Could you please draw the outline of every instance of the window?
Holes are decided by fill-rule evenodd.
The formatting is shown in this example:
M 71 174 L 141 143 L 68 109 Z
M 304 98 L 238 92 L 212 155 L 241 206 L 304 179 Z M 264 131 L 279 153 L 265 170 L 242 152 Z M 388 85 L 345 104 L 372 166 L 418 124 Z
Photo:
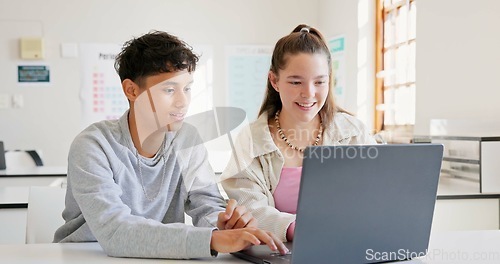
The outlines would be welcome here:
M 416 0 L 377 0 L 376 59 L 376 92 L 375 127 L 378 132 L 383 131 L 383 135 L 388 142 L 409 142 L 412 137 L 415 120 L 415 92 L 416 88 L 415 73 L 416 29 Z

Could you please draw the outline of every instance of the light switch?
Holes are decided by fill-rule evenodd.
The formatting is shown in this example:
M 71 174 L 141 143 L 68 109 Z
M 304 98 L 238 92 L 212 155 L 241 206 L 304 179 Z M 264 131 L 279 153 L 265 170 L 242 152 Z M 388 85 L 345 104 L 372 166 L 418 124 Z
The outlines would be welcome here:
M 78 47 L 76 43 L 62 43 L 61 46 L 61 54 L 62 58 L 77 58 L 78 56 Z
M 22 94 L 14 94 L 12 97 L 12 107 L 15 108 L 22 108 L 24 105 L 24 99 Z
M 9 95 L 7 94 L 0 94 L 0 109 L 8 109 L 10 106 Z

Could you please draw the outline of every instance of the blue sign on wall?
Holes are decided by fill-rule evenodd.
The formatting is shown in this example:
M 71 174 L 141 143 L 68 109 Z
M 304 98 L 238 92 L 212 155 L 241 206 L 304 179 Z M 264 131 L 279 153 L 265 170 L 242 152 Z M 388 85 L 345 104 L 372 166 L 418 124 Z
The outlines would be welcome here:
M 49 66 L 42 65 L 38 66 L 28 65 L 19 65 L 18 68 L 18 82 L 21 83 L 49 83 L 50 81 L 50 71 Z

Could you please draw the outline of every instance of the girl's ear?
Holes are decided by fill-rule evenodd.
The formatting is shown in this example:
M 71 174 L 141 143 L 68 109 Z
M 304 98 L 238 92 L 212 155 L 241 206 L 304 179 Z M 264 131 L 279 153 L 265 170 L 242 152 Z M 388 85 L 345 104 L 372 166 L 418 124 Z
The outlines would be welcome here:
M 139 86 L 129 79 L 124 79 L 126 80 L 122 81 L 122 88 L 125 95 L 128 99 L 128 100 L 132 102 L 135 101 L 140 93 L 139 90 Z
M 277 83 L 279 79 L 278 77 L 273 71 L 269 71 L 268 76 L 268 78 L 271 84 L 276 91 L 277 92 L 279 93 L 279 88 L 277 84 Z

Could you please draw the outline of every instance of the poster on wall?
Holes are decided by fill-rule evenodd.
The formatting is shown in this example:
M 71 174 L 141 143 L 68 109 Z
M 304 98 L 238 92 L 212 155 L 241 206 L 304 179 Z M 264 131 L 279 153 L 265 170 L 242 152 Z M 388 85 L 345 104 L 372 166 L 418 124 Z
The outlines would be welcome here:
M 81 54 L 81 84 L 80 97 L 82 113 L 82 126 L 85 127 L 92 123 L 103 120 L 116 119 L 120 117 L 128 107 L 128 103 L 127 99 L 123 93 L 119 77 L 114 68 L 114 63 L 116 56 L 121 50 L 121 45 L 115 44 L 79 44 L 79 54 Z
M 244 109 L 247 115 L 247 119 L 251 121 L 257 118 L 258 111 L 266 90 L 267 77 L 270 66 L 273 46 L 251 45 L 244 45 L 240 46 L 226 46 L 227 84 L 228 90 L 228 105 Z
M 22 66 L 20 63 L 17 67 L 17 80 L 18 84 L 50 84 L 51 80 L 50 75 L 50 67 L 47 65 L 39 65 L 41 64 L 33 65 L 25 65 L 23 62 Z
M 339 106 L 344 106 L 345 101 L 346 81 L 346 64 L 345 41 L 345 37 L 342 35 L 329 39 L 328 44 L 332 57 L 332 64 L 334 75 L 334 94 L 336 102 Z

